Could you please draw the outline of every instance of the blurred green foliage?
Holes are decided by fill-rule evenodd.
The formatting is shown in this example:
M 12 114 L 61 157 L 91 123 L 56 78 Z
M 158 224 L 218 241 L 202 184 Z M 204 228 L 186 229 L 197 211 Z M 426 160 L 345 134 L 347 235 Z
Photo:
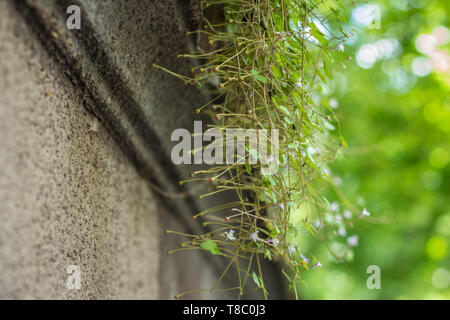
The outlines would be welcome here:
M 300 247 L 317 255 L 325 266 L 305 275 L 306 285 L 301 288 L 302 297 L 308 299 L 450 299 L 450 261 L 449 257 L 450 221 L 450 79 L 448 25 L 450 0 L 376 0 L 368 3 L 359 2 L 348 19 L 347 32 L 354 27 L 358 33 L 345 43 L 333 70 L 334 81 L 323 87 L 322 102 L 334 107 L 341 124 L 341 131 L 349 146 L 330 167 L 335 181 L 350 202 L 371 212 L 371 216 L 358 222 L 353 229 L 346 230 L 348 235 L 359 234 L 359 244 L 346 262 L 334 262 L 327 249 L 317 241 L 306 240 Z M 366 268 L 371 265 L 378 265 L 381 269 L 381 290 L 369 290 L 366 285 L 367 277 Z M 373 24 L 363 27 L 367 4 L 380 8 L 380 21 L 379 28 Z M 331 190 L 328 199 L 339 199 Z

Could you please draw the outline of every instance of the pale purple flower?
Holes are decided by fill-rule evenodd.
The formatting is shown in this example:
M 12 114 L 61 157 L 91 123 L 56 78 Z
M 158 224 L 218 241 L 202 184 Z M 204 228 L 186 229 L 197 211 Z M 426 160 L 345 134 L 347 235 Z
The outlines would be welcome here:
M 358 245 L 359 238 L 358 235 L 354 235 L 352 236 L 351 236 L 347 238 L 347 242 L 350 247 L 353 247 Z
M 276 236 L 273 238 L 268 240 L 268 242 L 274 244 L 272 245 L 277 246 L 279 243 L 280 242 L 277 238 L 277 236 Z
M 317 229 L 319 229 L 323 226 L 322 225 L 320 220 L 316 220 L 314 223 L 314 227 Z
M 311 260 L 307 258 L 301 254 L 300 255 L 301 259 L 306 263 L 307 263 Z
M 359 217 L 360 218 L 364 217 L 365 216 L 370 216 L 370 213 L 365 207 Z
M 318 267 L 322 267 L 322 264 L 320 262 L 319 260 L 319 262 L 313 265 L 310 269 L 313 269 Z
M 234 236 L 235 230 L 231 229 L 233 230 L 231 230 L 227 232 L 225 232 L 225 237 L 226 235 L 227 240 L 236 240 L 236 237 Z

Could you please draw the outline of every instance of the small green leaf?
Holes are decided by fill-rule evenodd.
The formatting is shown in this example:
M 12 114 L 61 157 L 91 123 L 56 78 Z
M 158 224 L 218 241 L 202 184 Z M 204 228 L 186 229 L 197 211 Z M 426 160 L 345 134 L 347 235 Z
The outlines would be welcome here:
M 265 254 L 264 252 L 264 257 L 271 261 L 272 259 L 272 257 L 269 249 L 266 249 Z
M 342 145 L 346 148 L 348 148 L 348 145 L 344 138 L 341 136 L 340 139 Z
M 260 75 L 258 71 L 254 69 L 252 69 L 251 72 L 256 79 L 261 82 L 265 83 L 267 82 L 267 78 L 261 75 Z
M 259 278 L 256 274 L 257 273 L 253 272 L 252 275 L 253 280 L 258 287 L 259 288 L 261 288 L 261 284 Z
M 278 235 L 278 233 L 276 229 L 272 229 L 270 235 L 271 238 L 273 238 Z
M 310 30 L 311 34 L 322 44 L 324 45 L 328 45 L 328 41 L 324 36 L 323 34 L 317 27 L 314 23 L 310 23 L 307 25 L 311 28 Z
M 282 105 L 277 105 L 278 109 L 279 109 L 287 115 L 289 116 L 291 115 L 288 109 Z
M 314 228 L 309 225 L 305 220 L 304 218 L 302 221 L 306 230 L 314 237 L 316 237 L 317 233 Z
M 324 125 L 327 129 L 332 131 L 335 130 L 335 126 L 334 126 L 329 122 L 325 120 L 323 120 Z
M 200 244 L 201 248 L 212 253 L 213 255 L 217 255 L 220 254 L 220 251 L 217 246 L 216 242 L 212 241 L 211 239 L 208 239 L 206 240 Z
M 249 164 L 247 163 L 245 163 L 245 168 L 246 172 L 250 175 L 253 175 L 251 173 L 251 169 Z
M 324 60 L 324 69 L 327 76 L 330 80 L 334 78 L 333 77 L 327 63 Z

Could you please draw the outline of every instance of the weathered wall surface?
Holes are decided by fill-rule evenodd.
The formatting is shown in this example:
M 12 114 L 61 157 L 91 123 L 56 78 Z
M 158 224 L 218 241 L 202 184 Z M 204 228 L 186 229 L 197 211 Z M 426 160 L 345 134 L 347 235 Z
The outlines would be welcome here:
M 0 1 L 0 252 L 0 298 L 148 298 L 171 298 L 181 289 L 209 287 L 213 278 L 211 268 L 201 257 L 180 255 L 169 257 L 165 254 L 167 250 L 176 247 L 176 242 L 162 233 L 166 227 L 183 229 L 149 187 L 102 124 L 83 106 L 83 98 L 29 29 L 24 20 L 6 1 Z M 69 265 L 78 265 L 81 270 L 82 286 L 81 290 L 69 290 L 66 286 L 68 275 L 65 271 Z M 188 273 L 204 275 L 198 278 L 186 277 Z
M 184 199 L 167 199 L 154 192 L 153 186 L 171 192 L 181 192 L 176 182 L 193 168 L 173 167 L 170 162 L 170 132 L 178 127 L 193 128 L 193 109 L 205 101 L 199 92 L 167 74 L 150 67 L 156 63 L 186 74 L 190 66 L 175 57 L 192 46 L 185 34 L 195 23 L 196 14 L 195 1 L 125 1 L 5 0 L 0 3 L 0 298 L 75 299 L 146 299 L 171 298 L 182 290 L 211 288 L 218 276 L 223 270 L 218 260 L 205 253 L 181 253 L 168 257 L 165 252 L 176 247 L 180 239 L 163 235 L 166 228 L 195 232 L 198 227 L 189 216 L 209 203 L 199 203 L 191 197 Z M 82 30 L 68 31 L 65 24 L 65 8 L 76 1 L 83 11 Z M 66 287 L 68 265 L 78 265 L 81 270 L 82 286 L 80 290 L 71 290 Z M 187 298 L 226 298 L 231 296 L 197 293 Z M 275 290 L 271 298 L 277 298 L 278 276 L 266 278 Z

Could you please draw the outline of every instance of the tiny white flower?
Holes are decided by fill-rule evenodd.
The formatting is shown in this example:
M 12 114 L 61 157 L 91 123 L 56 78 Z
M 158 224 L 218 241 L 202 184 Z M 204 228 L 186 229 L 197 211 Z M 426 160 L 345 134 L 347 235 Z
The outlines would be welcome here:
M 338 51 L 344 51 L 344 45 L 345 44 L 341 43 L 337 46 Z
M 289 247 L 288 245 L 288 251 L 291 255 L 292 254 L 296 252 L 296 248 L 294 246 L 290 245 Z
M 226 235 L 227 240 L 236 240 L 236 236 L 235 238 L 234 233 L 235 232 L 233 229 L 227 232 L 225 232 L 225 237 Z
M 352 212 L 348 210 L 345 210 L 343 214 L 346 219 L 351 219 L 353 216 Z
M 339 103 L 335 98 L 331 98 L 331 100 L 330 98 L 328 102 L 330 107 L 330 108 L 335 109 L 337 109 L 339 107 Z
M 339 210 L 339 204 L 335 201 L 331 203 L 330 206 L 330 210 L 334 212 Z
M 310 268 L 313 269 L 318 267 L 322 267 L 322 264 L 320 262 L 319 260 L 319 262 L 315 264 Z
M 320 229 L 322 226 L 322 225 L 321 221 L 317 219 L 316 221 L 315 219 L 314 226 L 316 229 Z
M 308 146 L 307 148 L 307 152 L 311 155 L 313 155 L 317 153 L 318 153 L 316 148 L 312 146 Z
M 338 215 L 334 215 L 336 216 L 334 217 L 336 222 L 342 222 L 343 219 L 341 215 L 337 214 Z
M 258 236 L 259 231 L 257 229 L 256 231 L 250 234 L 250 236 L 251 240 L 255 242 L 255 243 L 259 240 L 261 239 Z
M 365 216 L 370 216 L 370 212 L 366 210 L 368 209 L 364 208 L 362 212 L 359 217 L 360 218 L 364 217 Z
M 353 247 L 358 245 L 359 238 L 358 235 L 354 235 L 352 236 L 351 236 L 347 238 L 347 242 L 350 247 Z
M 344 238 L 347 234 L 347 233 L 344 227 L 340 227 L 337 232 L 340 236 L 344 236 Z

